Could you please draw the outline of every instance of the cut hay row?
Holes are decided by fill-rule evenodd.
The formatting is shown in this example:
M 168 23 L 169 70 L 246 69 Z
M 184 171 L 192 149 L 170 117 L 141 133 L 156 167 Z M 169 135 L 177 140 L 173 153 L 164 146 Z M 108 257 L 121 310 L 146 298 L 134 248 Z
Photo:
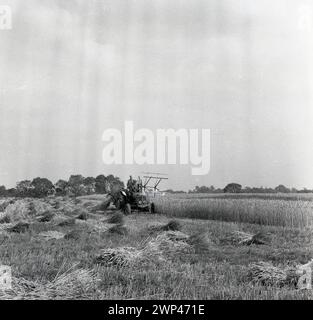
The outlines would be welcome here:
M 240 231 L 234 231 L 227 237 L 221 240 L 222 243 L 225 243 L 233 245 L 250 245 L 254 244 L 259 245 L 264 245 L 268 243 L 268 242 L 265 235 L 264 234 L 260 232 L 256 234 L 252 234 Z
M 179 221 L 175 220 L 172 220 L 167 223 L 168 224 L 162 225 L 164 224 L 150 226 L 148 229 L 148 232 L 151 233 L 166 231 L 181 231 L 182 227 L 181 223 Z
M 97 280 L 95 272 L 93 271 L 82 269 L 78 269 L 74 270 L 70 270 L 56 276 L 54 280 L 50 282 L 42 283 L 38 281 L 30 281 L 23 278 L 13 277 L 12 282 L 12 290 L 0 290 L 0 300 L 39 300 L 62 299 L 68 300 L 79 299 L 87 299 L 91 297 L 91 293 L 96 289 Z
M 195 253 L 199 243 L 204 246 L 209 246 L 210 244 L 202 239 L 200 240 L 195 237 L 191 237 L 179 231 L 167 231 L 160 234 L 156 237 L 152 239 L 148 239 L 142 247 L 138 249 L 133 247 L 124 247 L 103 249 L 96 257 L 95 262 L 102 265 L 112 265 L 120 267 L 139 265 L 142 265 L 146 263 L 154 263 L 165 262 L 170 258 L 178 254 L 191 253 Z

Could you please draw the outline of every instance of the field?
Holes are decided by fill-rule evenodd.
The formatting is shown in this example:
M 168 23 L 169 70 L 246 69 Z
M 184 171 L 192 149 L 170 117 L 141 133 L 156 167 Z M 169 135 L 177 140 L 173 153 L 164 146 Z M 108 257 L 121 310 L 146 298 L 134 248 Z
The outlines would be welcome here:
M 227 221 L 249 223 L 264 225 L 279 226 L 294 228 L 299 228 L 312 227 L 313 223 L 313 198 L 312 194 L 289 194 L 285 195 L 273 194 L 230 194 L 226 195 L 222 194 L 217 195 L 191 194 L 186 195 L 176 195 L 168 197 L 158 197 L 154 200 L 157 205 L 157 211 L 168 216 L 177 217 L 186 217 L 196 219 L 205 219 Z
M 306 195 L 302 197 L 271 195 L 266 198 L 262 195 L 237 196 L 177 195 L 155 198 L 157 214 L 151 215 L 137 213 L 124 217 L 111 208 L 103 213 L 100 203 L 105 199 L 101 194 L 79 198 L 11 199 L 0 199 L 0 264 L 12 266 L 12 290 L 0 291 L 0 299 L 278 299 L 312 299 L 311 290 L 298 290 L 294 282 L 287 279 L 280 281 L 257 281 L 251 267 L 255 263 L 266 262 L 278 270 L 288 270 L 307 263 L 313 258 L 312 205 L 313 195 Z M 238 232 L 252 235 L 261 234 L 264 243 L 253 242 L 247 243 L 237 241 Z

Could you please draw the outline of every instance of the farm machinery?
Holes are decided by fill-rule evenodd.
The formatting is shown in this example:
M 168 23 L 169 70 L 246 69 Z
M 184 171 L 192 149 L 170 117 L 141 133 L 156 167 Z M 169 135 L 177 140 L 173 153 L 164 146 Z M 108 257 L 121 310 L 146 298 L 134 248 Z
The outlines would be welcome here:
M 163 180 L 167 180 L 169 178 L 159 175 L 161 174 L 150 174 L 144 176 L 144 182 L 139 176 L 137 181 L 130 176 L 130 177 L 127 183 L 127 188 L 119 191 L 115 197 L 114 203 L 117 209 L 121 210 L 127 215 L 134 211 L 140 212 L 153 213 L 155 212 L 155 205 L 153 201 L 153 198 L 159 191 L 158 187 Z

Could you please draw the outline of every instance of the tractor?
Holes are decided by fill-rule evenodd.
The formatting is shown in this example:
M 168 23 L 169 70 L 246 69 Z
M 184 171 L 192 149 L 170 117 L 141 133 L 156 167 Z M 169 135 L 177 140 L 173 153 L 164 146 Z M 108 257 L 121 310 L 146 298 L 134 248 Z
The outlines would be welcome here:
M 144 212 L 149 213 L 155 213 L 155 206 L 148 191 L 153 188 L 154 192 L 158 191 L 158 185 L 162 180 L 167 178 L 162 177 L 148 176 L 144 176 L 145 180 L 144 184 L 139 176 L 138 180 L 134 180 L 131 175 L 127 183 L 127 188 L 119 191 L 118 195 L 115 198 L 114 203 L 117 209 L 122 210 L 126 215 L 130 214 L 134 211 Z M 157 179 L 152 188 L 147 185 L 152 179 Z

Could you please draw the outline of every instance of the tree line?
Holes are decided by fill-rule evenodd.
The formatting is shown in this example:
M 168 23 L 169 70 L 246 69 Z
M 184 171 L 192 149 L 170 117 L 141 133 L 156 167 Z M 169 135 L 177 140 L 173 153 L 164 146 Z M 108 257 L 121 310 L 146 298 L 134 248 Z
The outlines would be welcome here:
M 17 183 L 15 188 L 8 189 L 4 186 L 0 186 L 0 196 L 15 197 L 45 197 L 50 195 L 69 196 L 77 196 L 95 194 L 95 193 L 102 194 L 111 192 L 115 189 L 119 189 L 124 188 L 124 184 L 119 178 L 112 175 L 105 176 L 102 174 L 95 177 L 84 177 L 81 175 L 71 175 L 68 180 L 59 179 L 54 185 L 49 179 L 37 177 L 32 180 L 24 180 Z
M 305 188 L 299 190 L 295 188 L 289 188 L 281 184 L 274 188 L 258 187 L 248 187 L 248 186 L 244 188 L 240 184 L 236 183 L 228 183 L 223 189 L 219 188 L 215 188 L 213 185 L 209 187 L 205 186 L 196 186 L 193 190 L 189 190 L 189 193 L 312 193 L 313 191 Z

